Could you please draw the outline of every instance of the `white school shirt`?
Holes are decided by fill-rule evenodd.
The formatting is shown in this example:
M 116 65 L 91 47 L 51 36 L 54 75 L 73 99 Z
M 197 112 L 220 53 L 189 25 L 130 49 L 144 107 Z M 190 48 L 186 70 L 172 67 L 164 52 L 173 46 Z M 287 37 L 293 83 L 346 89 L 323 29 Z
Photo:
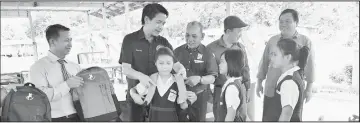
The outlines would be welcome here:
M 231 85 L 226 89 L 225 96 L 225 100 L 227 107 L 225 108 L 230 108 L 230 107 L 234 109 L 234 110 L 238 110 L 237 109 L 239 106 L 241 102 L 240 98 L 238 97 L 239 93 L 239 92 L 236 86 L 235 85 Z M 226 86 L 231 83 L 234 82 L 235 79 L 238 79 L 236 78 L 229 78 L 225 83 L 222 88 L 221 95 L 222 95 L 225 90 Z
M 294 109 L 298 100 L 299 94 L 299 92 L 297 84 L 292 80 L 285 80 L 282 84 L 280 88 L 280 92 L 276 92 L 280 94 L 281 98 L 281 102 L 282 108 L 288 105 L 292 107 L 292 109 Z M 287 75 L 293 76 L 293 73 L 298 70 L 301 69 L 297 66 L 296 66 L 292 68 L 283 73 L 279 78 L 277 82 L 277 86 L 278 85 L 280 81 L 284 79 Z
M 30 69 L 30 77 L 31 83 L 35 84 L 35 86 L 41 90 L 47 95 L 50 102 L 51 108 L 51 117 L 56 118 L 65 116 L 76 113 L 70 93 L 70 89 L 67 83 L 63 79 L 63 75 L 61 69 L 61 64 L 57 60 L 61 59 L 49 51 L 47 56 L 40 59 L 33 64 Z M 81 71 L 80 65 L 70 61 L 66 60 L 65 67 L 69 75 L 74 76 Z
M 174 82 L 173 76 L 171 75 L 169 79 L 164 83 L 160 75 L 158 75 L 157 84 L 157 89 L 158 91 L 160 96 L 163 97 L 163 96 L 171 86 Z

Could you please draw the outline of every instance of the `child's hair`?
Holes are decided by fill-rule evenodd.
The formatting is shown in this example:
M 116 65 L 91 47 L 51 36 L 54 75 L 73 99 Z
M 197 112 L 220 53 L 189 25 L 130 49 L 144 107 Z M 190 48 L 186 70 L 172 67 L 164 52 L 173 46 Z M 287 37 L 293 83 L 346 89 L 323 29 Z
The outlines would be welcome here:
M 173 61 L 175 61 L 175 57 L 173 52 L 170 48 L 166 47 L 162 47 L 158 49 L 155 55 L 155 62 L 157 60 L 159 56 L 163 55 L 167 55 L 172 57 L 173 59 Z
M 286 38 L 288 39 L 282 39 L 279 41 L 278 41 L 277 45 L 280 50 L 283 54 L 284 55 L 291 55 L 291 61 L 296 62 L 294 61 L 298 61 L 298 65 L 300 68 L 299 72 L 300 72 L 301 77 L 304 78 L 304 70 L 307 63 L 307 59 L 309 54 L 309 48 L 306 46 L 300 47 L 294 40 L 290 39 Z
M 220 55 L 222 56 L 223 54 L 227 63 L 228 70 L 227 71 L 227 75 L 231 77 L 238 77 L 242 76 L 243 69 L 245 65 L 244 54 L 241 50 L 229 49 L 225 51 Z

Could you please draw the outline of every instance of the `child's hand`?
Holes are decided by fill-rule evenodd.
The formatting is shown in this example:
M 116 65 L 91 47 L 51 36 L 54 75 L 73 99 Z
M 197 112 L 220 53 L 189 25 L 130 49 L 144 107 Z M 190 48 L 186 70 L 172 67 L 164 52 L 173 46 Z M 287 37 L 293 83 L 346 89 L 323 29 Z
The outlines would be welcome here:
M 197 100 L 197 96 L 194 92 L 190 91 L 187 91 L 187 98 L 191 103 L 192 104 Z

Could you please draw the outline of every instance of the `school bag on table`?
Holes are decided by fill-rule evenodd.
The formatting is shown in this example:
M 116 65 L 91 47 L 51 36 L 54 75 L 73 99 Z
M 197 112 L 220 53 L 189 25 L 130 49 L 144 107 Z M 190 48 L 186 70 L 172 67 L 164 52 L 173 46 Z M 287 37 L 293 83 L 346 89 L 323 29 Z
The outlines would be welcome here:
M 75 108 L 81 120 L 81 121 L 85 121 L 89 122 L 94 121 L 120 121 L 119 117 L 121 112 L 116 95 L 115 96 L 113 85 L 111 82 L 107 71 L 102 68 L 98 67 L 90 67 L 79 72 L 76 76 L 83 78 L 84 82 L 83 86 L 76 88 L 72 89 L 71 92 Z
M 47 96 L 44 92 L 37 88 L 35 88 L 35 85 L 31 83 L 27 83 L 23 85 L 25 86 L 17 86 L 15 91 L 12 89 L 7 95 L 5 98 L 4 102 L 2 105 L 2 112 L 1 121 L 4 122 L 16 122 L 33 121 L 31 122 L 38 121 L 45 121 L 50 122 L 51 120 L 51 108 L 50 103 Z

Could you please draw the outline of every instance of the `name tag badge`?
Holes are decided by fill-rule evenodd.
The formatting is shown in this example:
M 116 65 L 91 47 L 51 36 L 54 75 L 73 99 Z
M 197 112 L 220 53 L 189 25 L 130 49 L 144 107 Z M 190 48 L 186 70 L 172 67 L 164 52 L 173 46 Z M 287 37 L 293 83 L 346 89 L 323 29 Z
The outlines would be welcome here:
M 171 89 L 168 97 L 168 100 L 172 102 L 175 102 L 177 94 L 176 91 L 172 90 Z
M 194 63 L 203 63 L 205 61 L 199 60 L 194 60 Z
M 199 60 L 203 58 L 202 57 L 203 55 L 199 53 L 197 56 L 197 60 L 198 58 Z

